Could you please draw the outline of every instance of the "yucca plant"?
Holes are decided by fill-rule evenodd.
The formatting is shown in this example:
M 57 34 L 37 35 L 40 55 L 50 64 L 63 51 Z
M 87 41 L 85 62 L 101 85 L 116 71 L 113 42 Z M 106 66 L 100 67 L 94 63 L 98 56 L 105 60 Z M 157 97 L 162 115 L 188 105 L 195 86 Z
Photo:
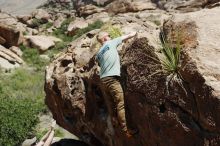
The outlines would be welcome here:
M 180 41 L 179 34 L 177 40 L 177 41 L 175 45 L 170 43 L 170 42 L 167 41 L 163 32 L 161 32 L 161 37 L 162 47 L 161 51 L 163 55 L 163 59 L 161 59 L 164 71 L 166 71 L 168 73 L 173 75 L 176 74 L 178 75 L 180 73 L 178 73 L 180 66 L 180 54 L 181 50 Z
M 163 30 L 160 35 L 161 40 L 162 44 L 162 47 L 161 51 L 163 55 L 163 57 L 161 60 L 163 68 L 163 72 L 164 71 L 168 74 L 166 82 L 166 86 L 168 94 L 169 94 L 169 86 L 174 82 L 178 83 L 182 88 L 186 94 L 188 94 L 187 93 L 183 84 L 184 79 L 183 78 L 180 73 L 179 70 L 181 68 L 180 59 L 181 48 L 180 41 L 180 36 L 178 31 L 177 36 L 175 43 L 176 44 L 171 43 L 171 41 L 168 41 L 165 37 Z

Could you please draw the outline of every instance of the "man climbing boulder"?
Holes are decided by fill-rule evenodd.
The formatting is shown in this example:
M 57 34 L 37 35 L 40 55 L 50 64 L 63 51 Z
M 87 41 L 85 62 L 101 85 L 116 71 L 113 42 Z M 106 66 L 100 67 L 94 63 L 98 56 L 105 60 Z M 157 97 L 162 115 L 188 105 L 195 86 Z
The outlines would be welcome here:
M 122 87 L 120 81 L 120 60 L 119 55 L 117 49 L 118 45 L 122 43 L 124 41 L 136 36 L 137 33 L 135 32 L 113 39 L 111 39 L 109 34 L 106 32 L 101 32 L 97 35 L 97 39 L 102 45 L 102 46 L 98 51 L 96 55 L 96 60 L 97 60 L 100 67 L 100 76 L 102 84 L 104 89 L 103 89 L 105 96 L 105 102 L 107 103 L 108 107 L 108 111 L 113 120 L 114 116 L 112 107 L 110 106 L 112 101 L 114 102 L 114 106 L 116 107 L 117 119 L 121 127 L 123 132 L 129 137 L 136 133 L 137 130 L 132 130 L 128 128 L 126 121 L 124 103 L 124 95 Z

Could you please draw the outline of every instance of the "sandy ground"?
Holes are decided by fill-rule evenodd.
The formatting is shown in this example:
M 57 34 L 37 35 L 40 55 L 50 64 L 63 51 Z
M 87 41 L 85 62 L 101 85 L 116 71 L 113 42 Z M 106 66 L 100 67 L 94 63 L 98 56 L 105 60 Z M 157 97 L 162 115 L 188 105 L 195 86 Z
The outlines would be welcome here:
M 13 15 L 21 15 L 28 14 L 32 12 L 34 10 L 39 6 L 45 3 L 48 0 L 0 0 L 0 8 L 1 10 L 9 13 Z

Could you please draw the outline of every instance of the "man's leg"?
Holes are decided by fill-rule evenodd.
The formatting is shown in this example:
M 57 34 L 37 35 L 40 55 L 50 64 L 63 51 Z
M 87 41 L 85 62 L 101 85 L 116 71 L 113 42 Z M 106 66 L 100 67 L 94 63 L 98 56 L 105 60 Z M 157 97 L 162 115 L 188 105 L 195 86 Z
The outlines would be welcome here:
M 113 83 L 109 86 L 110 89 L 110 93 L 113 98 L 114 101 L 116 106 L 117 116 L 120 124 L 122 128 L 122 130 L 126 132 L 127 131 L 127 127 L 125 114 L 124 99 L 124 95 L 123 90 L 119 81 L 120 80 L 114 79 Z
M 110 81 L 109 78 L 104 78 L 106 79 L 102 79 L 102 81 L 101 90 L 104 97 L 104 100 L 107 107 L 108 114 L 112 117 L 114 116 L 113 109 L 114 105 L 113 107 L 113 100 L 112 100 L 110 95 L 109 90 L 107 87 L 107 85 L 109 82 Z
M 124 95 L 123 90 L 119 81 L 119 80 L 114 77 L 107 77 L 103 79 L 102 80 L 104 84 L 105 84 L 106 88 L 110 94 L 110 95 L 113 99 L 115 103 L 117 114 L 118 120 L 122 128 L 122 130 L 126 132 L 127 131 L 127 127 L 125 114 L 124 103 Z

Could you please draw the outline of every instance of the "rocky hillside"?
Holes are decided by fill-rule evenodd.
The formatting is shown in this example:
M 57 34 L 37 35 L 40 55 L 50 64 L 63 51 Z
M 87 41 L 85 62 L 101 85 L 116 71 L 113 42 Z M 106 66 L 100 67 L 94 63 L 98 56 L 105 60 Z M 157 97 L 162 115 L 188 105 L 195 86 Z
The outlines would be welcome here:
M 139 130 L 138 134 L 130 139 L 126 138 L 121 131 L 117 123 L 112 123 L 109 117 L 103 95 L 101 91 L 97 65 L 93 58 L 97 46 L 96 35 L 100 30 L 96 29 L 91 31 L 82 31 L 86 33 L 70 43 L 67 51 L 59 54 L 55 59 L 47 68 L 45 82 L 46 102 L 58 124 L 79 137 L 80 139 L 93 146 L 132 146 L 136 145 L 141 146 L 178 146 L 194 145 L 203 146 L 216 146 L 220 145 L 220 118 L 219 114 L 220 110 L 219 100 L 220 96 L 219 87 L 220 86 L 219 49 L 220 44 L 218 42 L 220 35 L 219 29 L 220 23 L 218 15 L 220 12 L 218 0 L 214 1 L 199 1 L 191 0 L 186 2 L 173 0 L 165 1 L 151 1 L 145 0 L 123 1 L 118 0 L 112 1 L 92 1 L 75 0 L 72 6 L 71 2 L 63 2 L 55 8 L 48 8 L 49 13 L 54 21 L 53 29 L 60 26 L 60 22 L 69 17 L 74 18 L 65 30 L 66 34 L 73 37 L 77 32 L 77 30 L 83 30 L 98 20 L 105 24 L 120 28 L 123 34 L 134 31 L 138 31 L 138 37 L 124 44 L 120 53 L 122 64 L 122 82 L 125 94 L 127 117 L 129 126 Z M 163 49 L 161 49 L 160 34 L 163 29 L 164 36 L 169 43 L 174 47 L 179 42 L 181 47 L 180 60 L 176 72 L 166 72 L 163 65 Z M 62 7 L 68 5 L 70 10 L 62 10 Z M 49 2 L 57 6 L 53 1 Z M 104 26 L 100 29 L 106 30 Z

